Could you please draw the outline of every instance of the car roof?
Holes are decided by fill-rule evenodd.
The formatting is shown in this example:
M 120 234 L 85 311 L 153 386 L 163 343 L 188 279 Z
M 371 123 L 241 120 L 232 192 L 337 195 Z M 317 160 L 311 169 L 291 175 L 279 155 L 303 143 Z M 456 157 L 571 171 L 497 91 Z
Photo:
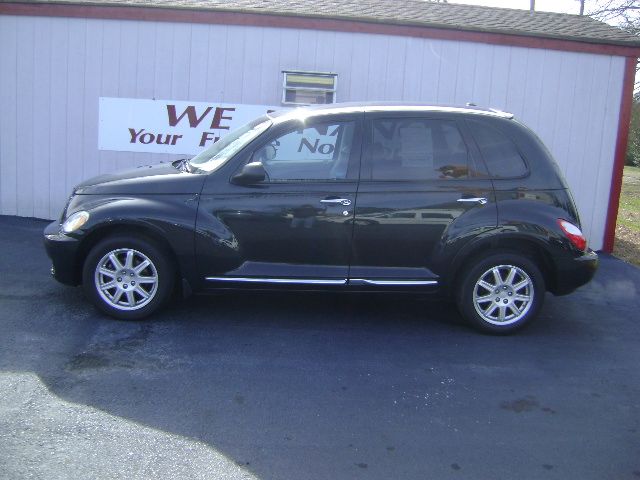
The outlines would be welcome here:
M 335 114 L 361 112 L 421 112 L 430 113 L 434 112 L 447 113 L 480 115 L 491 116 L 508 119 L 513 119 L 515 115 L 497 109 L 480 107 L 470 103 L 464 106 L 456 105 L 448 105 L 428 104 L 401 102 L 348 102 L 346 103 L 340 103 L 299 107 L 291 109 L 284 109 L 269 113 L 269 117 L 279 122 L 293 119 L 325 114 Z

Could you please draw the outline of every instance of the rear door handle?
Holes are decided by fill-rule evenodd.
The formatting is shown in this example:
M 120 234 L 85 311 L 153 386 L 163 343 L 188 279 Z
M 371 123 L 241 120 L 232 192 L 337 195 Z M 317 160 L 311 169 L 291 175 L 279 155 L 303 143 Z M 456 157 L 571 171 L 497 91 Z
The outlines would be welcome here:
M 350 199 L 340 198 L 326 198 L 328 199 L 324 199 L 320 200 L 321 203 L 330 204 L 337 204 L 345 206 L 347 206 L 351 205 L 351 201 Z
M 488 202 L 487 198 L 479 197 L 474 197 L 472 198 L 461 198 L 456 201 L 458 202 L 467 203 L 471 202 L 472 203 L 479 203 L 480 205 L 484 205 Z

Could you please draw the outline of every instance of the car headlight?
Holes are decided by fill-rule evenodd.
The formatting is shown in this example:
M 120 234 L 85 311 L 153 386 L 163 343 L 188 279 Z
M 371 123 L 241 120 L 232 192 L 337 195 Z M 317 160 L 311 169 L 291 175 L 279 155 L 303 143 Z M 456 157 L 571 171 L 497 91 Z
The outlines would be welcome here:
M 78 229 L 84 225 L 88 220 L 90 216 L 88 212 L 84 211 L 79 211 L 74 213 L 67 218 L 62 225 L 62 231 L 65 233 L 70 233 Z

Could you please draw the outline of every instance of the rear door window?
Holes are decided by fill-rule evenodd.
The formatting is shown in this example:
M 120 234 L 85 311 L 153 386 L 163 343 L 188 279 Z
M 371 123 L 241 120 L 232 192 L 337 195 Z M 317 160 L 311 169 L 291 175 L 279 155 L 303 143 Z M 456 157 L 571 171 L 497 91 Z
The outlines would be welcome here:
M 370 164 L 371 180 L 401 180 L 460 179 L 469 178 L 469 153 L 455 122 L 446 120 L 418 118 L 395 118 L 393 119 L 377 119 L 372 121 L 371 139 L 368 149 L 368 156 Z
M 528 170 L 525 162 L 514 143 L 504 134 L 500 131 L 493 127 L 477 121 L 468 121 L 474 138 L 477 143 L 490 175 L 496 178 L 514 178 L 521 177 L 527 174 Z

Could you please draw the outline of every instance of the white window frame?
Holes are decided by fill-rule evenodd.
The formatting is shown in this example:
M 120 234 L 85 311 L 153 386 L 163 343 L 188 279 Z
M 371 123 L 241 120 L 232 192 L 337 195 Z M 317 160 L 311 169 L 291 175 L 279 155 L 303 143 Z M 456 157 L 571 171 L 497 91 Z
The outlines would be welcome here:
M 312 105 L 308 103 L 294 102 L 286 101 L 286 95 L 288 90 L 325 93 L 332 93 L 332 103 L 336 103 L 338 77 L 338 73 L 326 72 L 303 71 L 299 70 L 282 70 L 283 78 L 282 103 L 284 105 Z M 325 77 L 329 77 L 333 78 L 333 88 L 317 88 L 295 87 L 291 87 L 287 85 L 287 77 L 289 74 L 296 75 Z

